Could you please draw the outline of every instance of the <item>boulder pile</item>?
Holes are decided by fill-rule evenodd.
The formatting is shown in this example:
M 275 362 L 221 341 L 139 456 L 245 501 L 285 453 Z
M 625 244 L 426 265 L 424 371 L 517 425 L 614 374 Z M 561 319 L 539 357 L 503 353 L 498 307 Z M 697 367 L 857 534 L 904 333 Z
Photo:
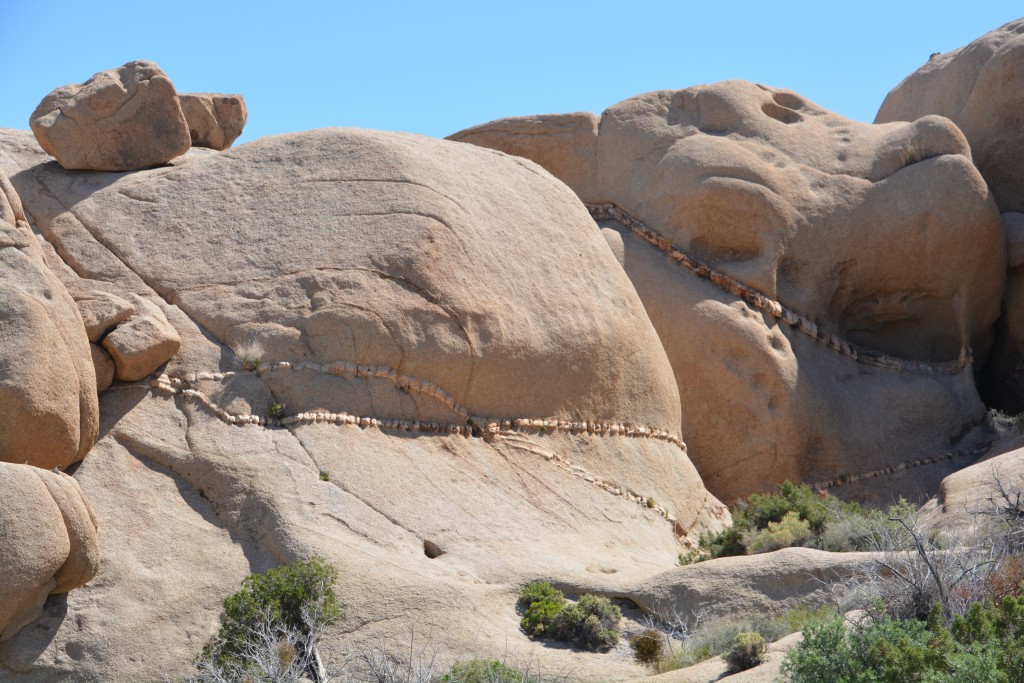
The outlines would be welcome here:
M 188 151 L 192 145 L 224 150 L 240 135 L 248 113 L 241 95 L 194 94 L 178 95 L 166 74 L 153 62 L 139 60 L 96 74 L 83 83 L 66 85 L 54 90 L 42 100 L 30 118 L 30 125 L 41 147 L 65 168 L 100 171 L 133 171 L 163 165 Z

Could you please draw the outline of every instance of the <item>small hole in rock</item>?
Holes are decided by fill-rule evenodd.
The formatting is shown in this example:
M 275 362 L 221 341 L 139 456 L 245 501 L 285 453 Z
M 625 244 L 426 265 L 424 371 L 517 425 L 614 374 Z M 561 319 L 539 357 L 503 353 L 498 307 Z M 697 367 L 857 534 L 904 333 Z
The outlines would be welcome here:
M 790 109 L 799 109 L 804 106 L 803 100 L 797 96 L 790 93 L 784 93 L 781 92 L 773 94 L 773 99 L 777 104 Z
M 765 114 L 774 119 L 786 124 L 791 124 L 801 121 L 803 117 L 797 112 L 779 105 L 773 102 L 765 102 L 761 108 Z
M 432 560 L 446 553 L 445 551 L 432 541 L 428 540 L 424 540 L 423 544 L 425 555 Z

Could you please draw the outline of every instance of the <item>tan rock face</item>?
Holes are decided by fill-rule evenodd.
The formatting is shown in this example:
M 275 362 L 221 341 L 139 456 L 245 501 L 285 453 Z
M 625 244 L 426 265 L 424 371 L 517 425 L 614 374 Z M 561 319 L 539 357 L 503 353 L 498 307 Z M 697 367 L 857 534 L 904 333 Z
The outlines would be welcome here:
M 75 304 L 61 282 L 44 264 L 41 249 L 29 229 L 17 195 L 4 174 L 0 172 L 0 352 L 0 397 L 4 418 L 0 423 L 0 461 L 31 464 L 42 468 L 65 467 L 82 459 L 97 438 L 98 418 L 95 377 L 86 336 Z
M 242 132 L 247 118 L 247 110 L 244 99 L 241 95 L 232 95 L 209 93 L 189 93 L 179 95 L 180 104 L 188 125 L 193 146 L 207 147 L 217 150 L 228 149 Z
M 0 462 L 0 548 L 0 642 L 8 640 L 41 614 L 43 603 L 48 595 L 64 593 L 83 585 L 96 575 L 99 565 L 96 520 L 78 484 L 69 476 L 33 467 Z
M 872 126 L 845 120 L 791 92 L 735 81 L 641 95 L 608 108 L 594 127 L 581 115 L 555 115 L 546 131 L 539 117 L 498 121 L 457 133 L 451 138 L 528 156 L 560 174 L 586 203 L 613 203 L 717 275 L 700 277 L 634 237 L 616 220 L 601 226 L 623 232 L 624 263 L 668 351 L 681 394 L 684 432 L 703 479 L 716 494 L 730 499 L 787 479 L 821 480 L 889 464 L 907 455 L 949 448 L 952 439 L 984 412 L 968 370 L 955 370 L 968 346 L 983 356 L 998 309 L 1004 273 L 989 264 L 1006 259 L 996 208 L 959 131 L 947 120 L 932 116 L 913 123 Z M 852 347 L 864 356 L 881 354 L 914 371 L 871 368 L 853 359 Z M 746 304 L 726 281 L 751 289 L 782 307 L 778 310 Z M 919 364 L 952 363 L 952 374 L 934 373 Z M 574 144 L 566 144 L 566 118 L 573 119 Z M 798 314 L 808 324 L 787 321 L 786 311 Z
M 1024 47 L 1024 18 L 986 34 L 965 47 L 943 54 L 934 55 L 926 64 L 905 79 L 888 94 L 876 117 L 876 122 L 905 121 L 936 114 L 948 117 L 961 129 L 969 142 L 975 164 L 988 184 L 1002 213 L 1010 249 L 1009 275 L 1005 301 L 1005 314 L 998 327 L 992 358 L 984 374 L 988 399 L 1014 415 L 1024 409 L 1024 314 L 1024 274 L 1020 270 L 1020 236 L 1021 214 L 1024 210 Z M 991 271 L 999 271 L 1003 264 L 993 259 Z
M 40 145 L 66 169 L 129 171 L 161 165 L 187 151 L 191 144 L 188 128 L 172 83 L 156 64 L 146 61 L 135 61 L 118 68 L 98 73 L 84 83 L 62 86 L 45 97 L 30 117 L 30 125 Z
M 158 305 L 183 342 L 157 379 L 103 393 L 104 436 L 75 474 L 96 509 L 105 545 L 119 550 L 105 557 L 100 579 L 69 595 L 67 614 L 48 614 L 0 647 L 0 675 L 27 682 L 35 677 L 139 678 L 139 644 L 147 643 L 146 673 L 181 675 L 215 627 L 222 601 L 248 572 L 316 553 L 344 570 L 338 589 L 347 614 L 360 615 L 323 650 L 339 653 L 364 641 L 406 642 L 410 627 L 441 634 L 459 656 L 529 646 L 514 608 L 517 588 L 531 579 L 554 576 L 611 587 L 634 584 L 677 563 L 681 539 L 726 524 L 729 515 L 705 489 L 678 439 L 680 406 L 667 357 L 639 298 L 577 197 L 539 166 L 487 150 L 410 135 L 336 129 L 259 140 L 221 153 L 195 149 L 171 167 L 128 175 L 66 173 L 14 133 L 0 134 L 0 164 L 22 169 L 14 178 L 38 228 L 83 275 L 138 307 L 136 296 Z M 607 674 L 609 665 L 559 651 L 560 663 Z M 612 678 L 635 672 L 629 661 L 611 665 Z M 106 332 L 105 342 L 131 322 L 130 318 Z

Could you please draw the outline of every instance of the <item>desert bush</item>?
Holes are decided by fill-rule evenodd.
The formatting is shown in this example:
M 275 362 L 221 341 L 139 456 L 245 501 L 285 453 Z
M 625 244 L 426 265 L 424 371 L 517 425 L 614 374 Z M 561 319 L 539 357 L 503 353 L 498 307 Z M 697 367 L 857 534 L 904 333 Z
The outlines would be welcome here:
M 587 650 L 602 651 L 613 647 L 618 641 L 618 624 L 621 618 L 621 610 L 606 598 L 585 593 L 577 603 L 567 605 L 557 614 L 549 629 L 550 635 L 554 638 Z
M 539 675 L 511 666 L 503 661 L 483 659 L 473 659 L 455 663 L 447 673 L 440 677 L 439 683 L 542 683 Z
M 653 665 L 663 658 L 665 649 L 664 645 L 665 641 L 664 634 L 659 630 L 652 628 L 647 628 L 640 632 L 631 636 L 629 641 L 634 653 L 635 659 L 640 663 L 648 665 Z
M 586 649 L 597 651 L 608 649 L 618 642 L 617 626 L 621 616 L 621 610 L 606 598 L 585 594 L 575 603 L 568 603 L 560 590 L 545 582 L 533 582 L 523 589 L 516 604 L 522 613 L 521 626 L 526 633 L 535 637 L 546 636 Z
M 758 531 L 749 538 L 748 547 L 751 552 L 756 554 L 788 547 L 807 545 L 813 537 L 809 521 L 801 518 L 796 511 L 788 511 L 779 522 L 767 522 L 767 528 Z
M 766 552 L 792 546 L 806 546 L 835 551 L 876 550 L 886 546 L 896 536 L 894 518 L 911 518 L 915 513 L 914 506 L 902 499 L 887 510 L 862 508 L 859 504 L 813 492 L 805 483 L 798 486 L 786 481 L 777 494 L 755 494 L 732 508 L 733 524 L 719 533 L 703 535 L 700 540 L 700 552 L 680 555 L 680 565 L 720 557 Z
M 998 604 L 976 602 L 962 615 L 956 616 L 948 624 L 939 602 L 933 606 L 926 621 L 883 617 L 849 625 L 838 619 L 814 626 L 805 631 L 803 641 L 787 654 L 781 669 L 792 683 L 883 681 L 971 683 L 1019 681 L 1024 670 L 1024 597 L 1006 597 Z
M 517 606 L 522 613 L 521 626 L 526 633 L 533 636 L 542 636 L 548 633 L 555 619 L 567 604 L 562 592 L 549 583 L 545 582 L 533 582 L 525 587 L 518 598 Z
M 279 681 L 298 680 L 298 676 L 309 674 L 316 681 L 322 675 L 317 646 L 323 631 L 341 616 L 334 591 L 338 571 L 321 558 L 315 557 L 309 560 L 296 562 L 245 577 L 239 591 L 225 599 L 222 624 L 216 637 L 205 646 L 198 662 L 201 675 L 207 677 L 194 680 L 236 680 L 235 674 L 256 680 Z
M 745 631 L 737 634 L 731 647 L 724 657 L 730 673 L 736 673 L 752 668 L 761 664 L 763 656 L 767 648 L 766 640 L 760 633 Z

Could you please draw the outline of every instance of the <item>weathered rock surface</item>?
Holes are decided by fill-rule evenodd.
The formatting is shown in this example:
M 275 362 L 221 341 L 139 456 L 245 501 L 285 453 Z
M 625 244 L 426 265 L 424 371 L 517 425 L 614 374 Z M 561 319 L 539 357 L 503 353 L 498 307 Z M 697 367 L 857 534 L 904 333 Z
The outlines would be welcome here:
M 116 379 L 123 381 L 136 381 L 144 378 L 168 361 L 178 350 L 181 344 L 180 336 L 157 305 L 136 294 L 129 294 L 129 304 L 134 312 L 123 322 L 103 337 L 102 348 L 108 352 L 114 363 Z
M 984 374 L 990 401 L 1013 413 L 1024 411 L 1024 276 L 1019 267 L 1022 261 L 1020 232 L 1024 207 L 1024 49 L 1024 18 L 1007 24 L 954 51 L 933 55 L 927 63 L 905 79 L 888 94 L 876 117 L 876 122 L 905 121 L 936 114 L 948 117 L 961 129 L 969 142 L 975 163 L 988 184 L 1003 215 L 1010 249 L 1009 274 L 1005 300 L 1005 314 L 999 324 L 992 358 Z M 992 262 L 992 271 L 1000 269 L 998 262 Z
M 0 462 L 0 553 L 0 642 L 9 640 L 24 627 L 38 619 L 47 596 L 66 593 L 88 582 L 97 572 L 99 564 L 95 517 L 77 482 L 69 476 L 33 467 Z
M 93 343 L 99 343 L 107 333 L 126 320 L 136 312 L 134 305 L 125 299 L 110 293 L 101 291 L 92 291 L 76 299 L 89 341 Z
M 964 358 L 968 346 L 982 359 L 988 348 L 1004 281 L 1005 244 L 995 205 L 972 160 L 964 137 L 950 121 L 933 115 L 912 123 L 873 126 L 846 120 L 787 90 L 731 81 L 681 90 L 647 93 L 612 106 L 597 120 L 581 114 L 506 119 L 459 132 L 451 138 L 525 156 L 561 176 L 586 203 L 615 205 L 721 276 L 702 277 L 637 237 L 617 219 L 600 223 L 622 247 L 621 258 L 669 354 L 681 396 L 683 429 L 692 457 L 710 490 L 727 500 L 790 479 L 823 481 L 892 467 L 908 459 L 964 446 L 959 439 L 985 413 Z M 910 482 L 888 486 L 877 478 L 857 493 L 884 497 Z M 728 289 L 756 292 L 771 305 L 757 307 Z
M 41 249 L 29 227 L 18 196 L 7 177 L 0 170 L 0 397 L 4 418 L 0 423 L 0 461 L 29 464 L 44 468 L 65 467 L 82 459 L 97 438 L 98 418 L 95 377 L 87 340 L 77 309 L 67 290 L 44 263 Z
M 876 116 L 875 122 L 910 121 L 935 114 L 949 118 L 957 125 L 969 141 L 974 162 L 988 183 L 1001 210 L 1024 212 L 1024 184 L 1021 179 L 1024 168 L 1024 19 L 1019 19 L 988 33 L 966 46 L 947 53 L 933 55 L 926 64 L 905 79 L 888 94 Z
M 189 129 L 192 145 L 220 150 L 228 149 L 242 132 L 247 119 L 247 109 L 242 95 L 209 93 L 189 93 L 179 95 L 179 101 Z
M 796 606 L 818 606 L 831 601 L 829 582 L 847 578 L 873 565 L 875 554 L 864 552 L 834 553 L 808 548 L 788 548 L 779 551 L 757 555 L 721 558 L 670 569 L 648 580 L 630 591 L 630 597 L 640 606 L 655 613 L 665 613 L 667 608 L 682 605 L 710 621 L 735 615 L 776 615 Z
M 985 526 L 991 523 L 997 523 L 1000 516 L 1007 515 L 1017 504 L 1017 498 L 1024 487 L 1024 449 L 1018 448 L 983 460 L 946 477 L 942 482 L 937 494 L 924 505 L 919 512 L 920 521 L 927 526 L 937 528 L 952 538 L 966 539 L 977 533 L 986 531 Z
M 180 674 L 216 628 L 221 602 L 247 573 L 316 553 L 337 564 L 345 578 L 337 585 L 347 622 L 323 650 L 337 653 L 362 642 L 408 642 L 409 629 L 443 639 L 454 657 L 532 646 L 519 629 L 514 595 L 527 580 L 547 578 L 612 586 L 634 585 L 676 564 L 681 539 L 727 523 L 728 514 L 707 491 L 678 441 L 680 407 L 667 357 L 636 293 L 575 196 L 540 167 L 490 151 L 411 135 L 336 129 L 264 139 L 219 153 L 195 149 L 170 167 L 131 174 L 68 174 L 52 163 L 19 131 L 0 131 L 0 167 L 10 173 L 39 231 L 81 281 L 73 290 L 113 292 L 139 306 L 139 298 L 159 306 L 182 340 L 159 381 L 122 385 L 101 395 L 103 437 L 75 474 L 96 509 L 103 547 L 116 548 L 95 580 L 0 647 L 4 676 L 19 683 L 66 677 L 137 680 L 141 671 Z M 592 678 L 636 676 L 643 671 L 627 659 L 608 665 L 585 655 L 554 649 L 543 656 Z M 242 356 L 259 362 L 252 372 L 241 369 Z M 284 418 L 265 416 L 278 403 Z
M 98 73 L 83 83 L 66 85 L 54 90 L 42 100 L 30 117 L 30 125 L 40 145 L 66 169 L 128 171 L 158 166 L 186 152 L 191 144 L 188 127 L 172 83 L 155 63 L 140 60 L 127 63 L 123 66 Z

